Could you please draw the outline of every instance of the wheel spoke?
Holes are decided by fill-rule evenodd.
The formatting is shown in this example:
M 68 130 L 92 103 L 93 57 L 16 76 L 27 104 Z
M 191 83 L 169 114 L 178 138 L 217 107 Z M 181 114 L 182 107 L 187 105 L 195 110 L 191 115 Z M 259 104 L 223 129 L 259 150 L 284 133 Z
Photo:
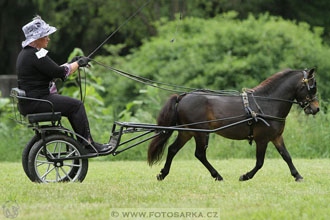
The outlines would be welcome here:
M 60 167 L 64 174 L 68 177 L 70 181 L 74 181 L 72 179 L 66 172 L 62 167 Z
M 56 167 L 54 167 L 52 168 L 44 174 L 41 178 L 41 179 L 45 180 L 47 175 Z
M 70 156 L 74 153 L 75 153 L 75 150 L 73 151 L 69 154 L 66 156 L 66 158 Z
M 49 164 L 49 165 L 54 163 L 47 161 L 43 161 L 37 160 L 36 162 L 40 164 L 37 164 L 37 167 L 44 164 Z M 48 171 L 48 170 L 47 169 L 47 171 Z
M 51 164 L 48 164 L 48 166 L 46 172 L 48 172 Z
M 58 167 L 55 168 L 56 174 L 56 180 L 58 183 L 58 176 L 61 180 L 61 177 L 58 170 Z
M 52 152 L 51 154 L 47 148 L 46 149 L 48 154 L 50 154 L 51 158 L 55 158 L 54 157 L 52 154 Z
M 61 156 L 61 149 L 62 143 L 60 143 L 59 147 L 58 158 L 62 157 Z
M 58 142 L 56 142 L 55 145 L 53 152 L 54 154 L 56 151 Z
M 36 162 L 42 163 L 45 164 L 43 163 L 49 164 L 53 164 L 53 162 L 45 161 L 37 160 Z
M 76 167 L 80 167 L 80 165 L 74 164 L 63 163 L 64 166 Z

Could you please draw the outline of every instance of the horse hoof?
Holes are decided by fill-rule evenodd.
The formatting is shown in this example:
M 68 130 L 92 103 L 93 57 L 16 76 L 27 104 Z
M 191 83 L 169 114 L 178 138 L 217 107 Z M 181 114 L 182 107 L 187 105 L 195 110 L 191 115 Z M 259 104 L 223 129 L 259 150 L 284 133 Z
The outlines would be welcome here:
M 163 174 L 159 174 L 156 176 L 158 181 L 162 181 L 164 179 L 162 175 Z
M 215 181 L 223 181 L 223 178 L 221 177 L 215 177 Z
M 295 181 L 298 182 L 303 182 L 304 180 L 304 178 L 300 176 L 298 177 L 296 177 Z
M 239 181 L 245 181 L 250 179 L 245 175 L 242 175 L 241 177 L 240 175 Z

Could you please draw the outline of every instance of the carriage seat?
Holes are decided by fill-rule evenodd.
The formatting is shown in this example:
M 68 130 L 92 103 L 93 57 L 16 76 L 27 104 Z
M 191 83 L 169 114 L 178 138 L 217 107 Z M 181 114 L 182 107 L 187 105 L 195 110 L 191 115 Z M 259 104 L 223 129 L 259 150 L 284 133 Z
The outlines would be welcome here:
M 26 115 L 26 117 L 31 124 L 34 123 L 42 122 L 55 121 L 59 121 L 61 118 L 61 112 L 54 112 L 54 114 L 51 112 L 45 112 L 47 113 L 42 113 L 30 114 Z
M 27 118 L 28 122 L 32 124 L 32 123 L 47 122 L 51 121 L 53 122 L 61 120 L 61 112 L 47 112 L 43 113 L 27 114 L 25 117 Z M 51 102 L 47 100 L 41 99 L 31 98 L 27 97 L 25 91 L 18 88 L 12 88 L 11 92 L 11 96 L 18 101 L 19 100 L 21 99 L 35 101 L 45 102 L 50 105 L 50 106 L 53 111 L 53 106 Z

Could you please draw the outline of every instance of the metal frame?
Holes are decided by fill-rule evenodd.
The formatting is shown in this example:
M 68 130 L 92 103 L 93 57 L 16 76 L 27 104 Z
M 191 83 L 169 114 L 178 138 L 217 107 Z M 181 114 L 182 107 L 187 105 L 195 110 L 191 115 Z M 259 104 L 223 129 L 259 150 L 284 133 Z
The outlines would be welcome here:
M 168 127 L 151 124 L 138 123 L 122 122 L 114 122 L 112 130 L 112 134 L 110 137 L 109 143 L 112 143 L 113 148 L 106 152 L 98 152 L 93 145 L 89 143 L 89 144 L 95 151 L 95 153 L 91 153 L 79 156 L 75 156 L 63 158 L 51 158 L 46 152 L 46 146 L 44 142 L 43 150 L 46 157 L 48 161 L 56 163 L 58 162 L 62 162 L 66 160 L 82 159 L 86 159 L 101 156 L 106 156 L 111 154 L 115 156 L 123 152 L 149 140 L 163 133 L 170 131 L 186 131 L 195 132 L 212 133 L 232 127 L 237 125 L 255 120 L 255 118 L 249 117 L 239 121 L 214 129 L 207 129 L 185 128 L 181 126 L 174 126 Z M 64 127 L 59 123 L 56 125 L 53 124 L 49 125 L 44 125 L 40 126 L 37 122 L 35 125 L 30 125 L 37 134 L 40 135 L 42 140 L 45 140 L 45 138 L 47 131 L 57 131 L 63 133 L 68 136 L 70 135 L 71 137 L 75 136 L 81 138 L 87 143 L 89 142 L 85 138 L 71 130 Z M 121 143 L 121 139 L 124 134 L 134 133 L 138 133 L 143 132 L 142 134 L 139 134 Z M 117 149 L 121 146 L 125 145 L 143 137 L 145 138 L 122 149 Z M 269 125 L 261 116 L 256 118 L 269 126 Z M 204 122 L 193 123 L 196 124 L 202 124 L 210 121 L 202 121 Z M 147 137 L 144 136 L 151 134 L 153 132 L 157 133 Z M 117 126 L 119 127 L 119 130 L 116 130 Z
M 262 118 L 258 116 L 254 118 L 250 116 L 245 115 L 244 117 L 249 117 L 215 129 L 206 129 L 186 128 L 183 127 L 192 124 L 187 124 L 176 126 L 167 127 L 165 126 L 160 126 L 152 124 L 138 123 L 123 122 L 119 122 L 115 121 L 113 126 L 112 133 L 112 138 L 116 136 L 117 140 L 113 154 L 115 156 L 122 152 L 134 147 L 151 139 L 159 135 L 168 131 L 184 131 L 208 133 L 212 133 L 232 127 L 246 122 L 250 122 L 255 120 L 259 120 L 269 126 L 269 123 Z M 129 146 L 123 149 L 116 151 L 118 147 L 126 144 L 153 132 L 157 133 Z M 144 133 L 136 136 L 120 144 L 120 140 L 123 134 L 130 133 L 143 132 L 141 131 L 145 131 Z M 237 118 L 242 117 L 241 115 L 237 117 L 223 118 L 224 119 L 212 120 L 213 121 L 219 121 Z M 193 123 L 194 125 L 208 123 L 212 121 L 204 121 L 202 122 Z M 119 132 L 115 130 L 117 125 L 120 126 Z

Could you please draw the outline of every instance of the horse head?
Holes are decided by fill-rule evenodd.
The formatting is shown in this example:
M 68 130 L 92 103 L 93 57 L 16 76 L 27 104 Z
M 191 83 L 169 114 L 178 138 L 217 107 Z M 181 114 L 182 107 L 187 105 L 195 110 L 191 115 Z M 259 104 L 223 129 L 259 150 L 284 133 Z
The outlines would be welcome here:
M 315 115 L 320 110 L 318 100 L 316 96 L 317 90 L 317 85 L 315 77 L 315 68 L 311 68 L 313 69 L 301 71 L 303 72 L 303 77 L 302 81 L 298 85 L 298 87 L 296 91 L 296 99 L 301 107 L 303 108 L 305 113 L 307 114 L 311 114 Z

